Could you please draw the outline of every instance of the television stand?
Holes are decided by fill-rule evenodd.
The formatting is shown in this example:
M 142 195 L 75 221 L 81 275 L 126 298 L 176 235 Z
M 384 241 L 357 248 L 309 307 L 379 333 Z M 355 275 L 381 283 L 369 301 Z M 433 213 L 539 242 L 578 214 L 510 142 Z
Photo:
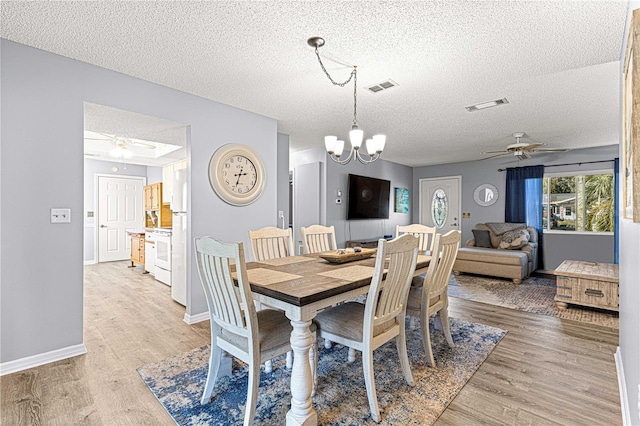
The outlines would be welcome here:
M 352 248 L 358 246 L 364 248 L 378 248 L 378 240 L 381 238 L 389 240 L 393 237 L 389 236 L 381 237 L 372 239 L 352 240 L 346 241 L 346 248 Z

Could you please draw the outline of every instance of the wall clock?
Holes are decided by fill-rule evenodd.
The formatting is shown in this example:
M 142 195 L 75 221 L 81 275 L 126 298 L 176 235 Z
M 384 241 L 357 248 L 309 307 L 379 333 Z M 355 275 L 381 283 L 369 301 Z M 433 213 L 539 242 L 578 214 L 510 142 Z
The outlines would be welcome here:
M 473 198 L 476 203 L 481 206 L 489 206 L 493 204 L 497 201 L 498 197 L 498 192 L 497 188 L 493 185 L 489 184 L 480 184 L 474 191 Z
M 223 201 L 235 206 L 242 206 L 250 204 L 260 197 L 264 189 L 266 177 L 263 162 L 255 150 L 248 146 L 236 143 L 223 145 L 213 155 L 209 164 L 209 180 L 214 191 Z

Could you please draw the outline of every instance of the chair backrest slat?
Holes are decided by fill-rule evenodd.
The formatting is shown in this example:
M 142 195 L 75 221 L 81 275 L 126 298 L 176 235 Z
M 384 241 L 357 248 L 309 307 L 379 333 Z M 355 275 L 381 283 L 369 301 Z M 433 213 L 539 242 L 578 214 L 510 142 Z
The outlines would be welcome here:
M 431 262 L 437 261 L 437 267 L 434 275 L 428 282 L 425 277 L 425 285 L 429 285 L 428 296 L 434 296 L 442 293 L 449 282 L 452 270 L 460 244 L 461 238 L 461 231 L 453 230 L 440 237 L 439 242 L 440 257 L 433 255 Z
M 419 239 L 419 251 L 428 251 L 433 253 L 433 245 L 435 236 L 437 231 L 437 227 L 429 227 L 425 225 L 419 224 L 412 224 L 404 226 L 398 225 L 396 227 L 396 237 L 397 237 L 403 234 L 412 234 Z
M 203 237 L 195 239 L 196 259 L 199 273 L 209 308 L 210 320 L 215 322 L 224 328 L 251 339 L 253 329 L 257 330 L 257 318 L 247 278 L 243 247 L 242 243 L 230 244 L 218 241 L 211 237 Z M 237 292 L 230 265 L 231 260 L 235 263 L 238 286 Z
M 252 254 L 254 261 L 262 261 L 289 256 L 293 255 L 293 240 L 291 228 L 283 229 L 272 227 L 265 227 L 254 231 L 249 230 Z
M 337 246 L 335 236 L 335 230 L 334 226 L 327 227 L 320 225 L 313 225 L 308 227 L 301 227 L 301 233 L 304 251 L 305 254 L 323 252 L 336 250 Z
M 406 303 L 412 277 L 415 270 L 418 250 L 418 240 L 410 236 L 401 236 L 391 241 L 379 240 L 375 269 L 365 308 L 365 318 L 364 331 L 372 334 L 373 326 L 393 318 L 406 309 Z M 383 281 L 382 277 L 387 257 L 388 258 L 387 275 Z

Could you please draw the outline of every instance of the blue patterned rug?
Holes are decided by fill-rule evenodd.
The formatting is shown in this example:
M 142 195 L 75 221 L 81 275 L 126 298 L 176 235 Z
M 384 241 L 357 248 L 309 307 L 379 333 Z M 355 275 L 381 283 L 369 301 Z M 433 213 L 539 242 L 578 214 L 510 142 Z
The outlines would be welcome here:
M 451 331 L 456 348 L 449 348 L 441 331 L 432 329 L 432 340 L 437 368 L 430 368 L 425 363 L 419 328 L 407 332 L 409 358 L 415 385 L 413 388 L 408 386 L 401 371 L 394 341 L 387 343 L 374 352 L 375 381 L 382 420 L 381 424 L 396 425 L 421 424 L 432 425 L 507 332 L 501 329 L 451 318 Z M 183 354 L 137 369 L 141 377 L 178 425 L 227 425 L 242 424 L 247 392 L 247 369 L 235 361 L 233 374 L 218 381 L 210 403 L 202 407 L 199 402 L 206 378 L 209 349 L 208 345 Z M 350 425 L 375 424 L 370 416 L 360 353 L 354 363 L 347 363 L 347 348 L 339 344 L 327 349 L 319 342 L 318 386 L 313 401 L 320 425 Z M 290 404 L 290 370 L 285 368 L 284 356 L 274 359 L 274 372 L 267 374 L 262 369 L 255 420 L 255 424 L 282 425 Z

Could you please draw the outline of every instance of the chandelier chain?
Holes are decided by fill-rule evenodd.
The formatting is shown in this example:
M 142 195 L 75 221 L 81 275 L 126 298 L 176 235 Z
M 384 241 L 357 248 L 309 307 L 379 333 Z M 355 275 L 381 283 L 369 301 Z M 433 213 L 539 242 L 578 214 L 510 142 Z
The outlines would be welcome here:
M 320 64 L 322 69 L 331 82 L 335 85 L 342 87 L 349 83 L 356 73 L 356 68 L 354 65 L 354 69 L 347 80 L 341 83 L 335 81 L 330 75 L 326 69 L 322 61 L 321 60 L 318 50 L 317 46 L 315 49 L 315 53 Z

